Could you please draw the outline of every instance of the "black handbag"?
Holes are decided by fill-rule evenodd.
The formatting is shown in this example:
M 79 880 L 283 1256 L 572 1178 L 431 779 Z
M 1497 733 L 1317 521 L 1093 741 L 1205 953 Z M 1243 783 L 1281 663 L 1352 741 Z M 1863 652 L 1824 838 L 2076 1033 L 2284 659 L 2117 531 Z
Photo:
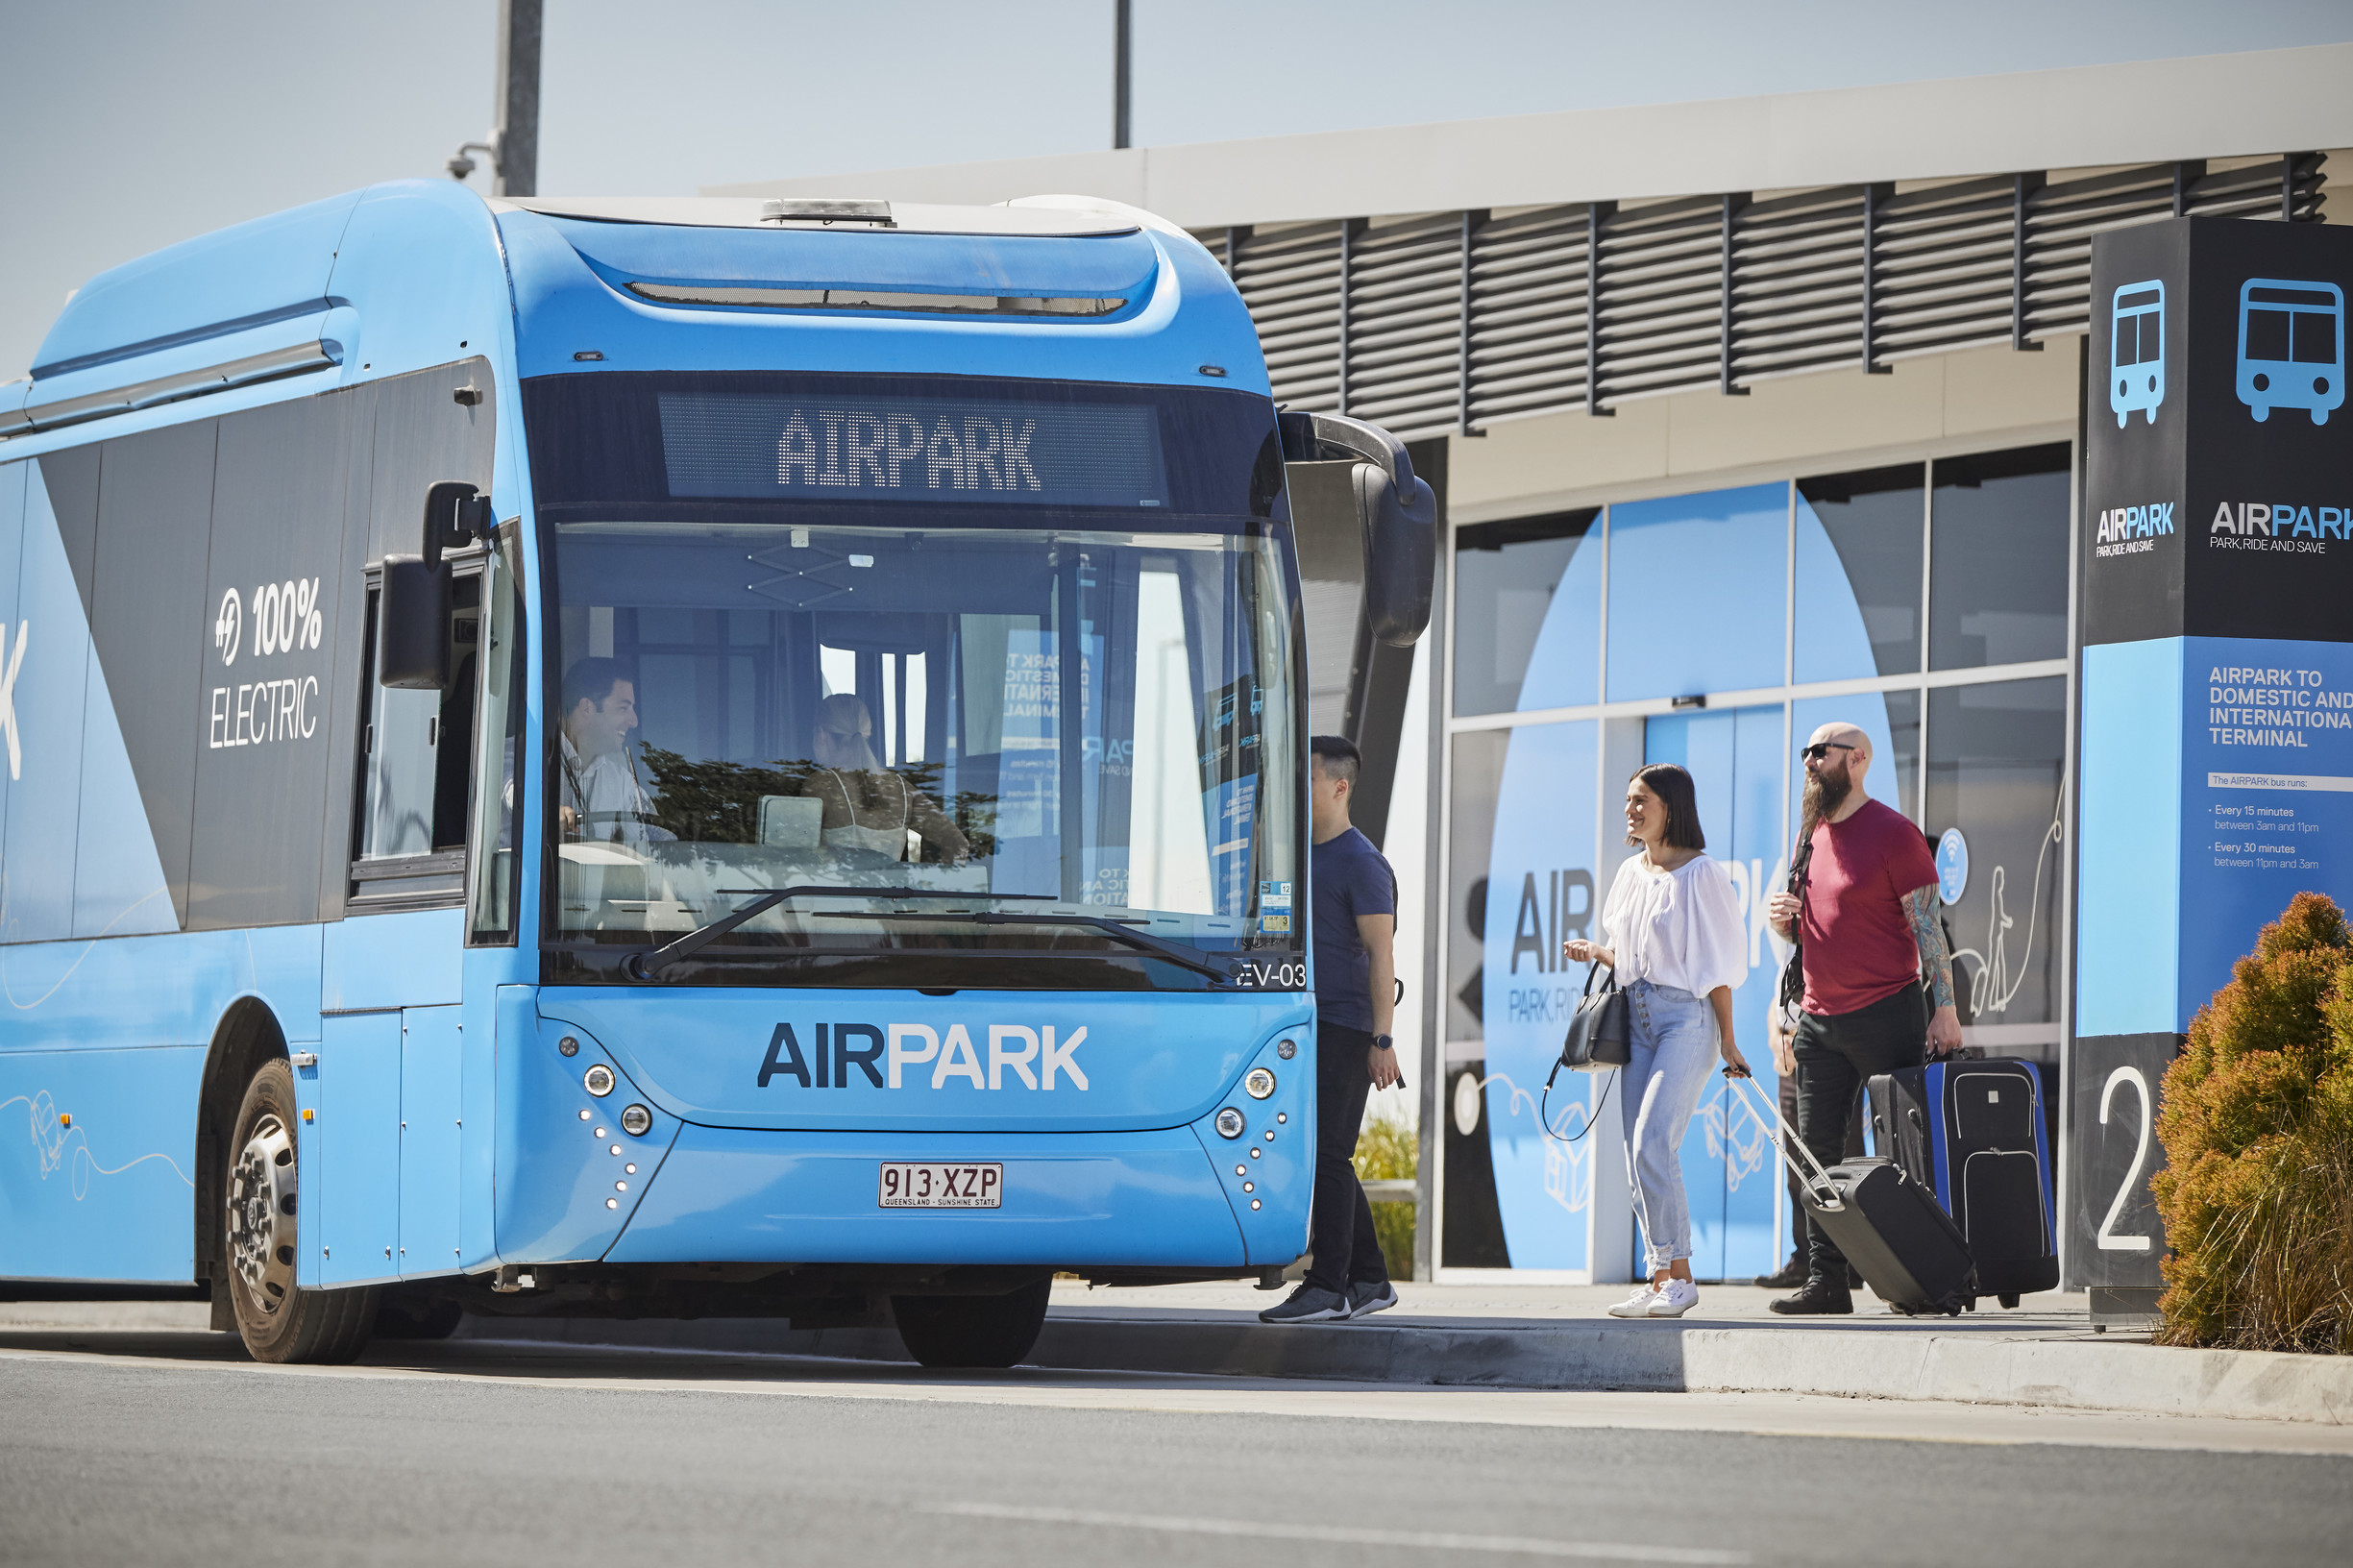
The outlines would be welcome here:
M 1585 1072 L 1605 1071 L 1627 1065 L 1630 1057 L 1629 1006 L 1626 994 L 1618 988 L 1613 968 L 1606 984 L 1598 994 L 1592 990 L 1597 971 L 1603 967 L 1597 963 L 1590 965 L 1583 993 L 1570 1021 L 1557 1066 Z
M 1628 997 L 1617 986 L 1614 968 L 1600 994 L 1591 989 L 1600 964 L 1589 965 L 1584 992 L 1571 1019 L 1559 1058 L 1549 1074 L 1539 1103 L 1538 1122 L 1547 1136 L 1562 1142 L 1576 1142 L 1592 1129 L 1614 1083 L 1613 1078 L 1587 1118 L 1585 1127 L 1573 1137 L 1564 1138 L 1553 1128 L 1549 1115 L 1549 1092 L 1562 1068 L 1585 1072 L 1605 1072 L 1625 1066 L 1631 1060 Z

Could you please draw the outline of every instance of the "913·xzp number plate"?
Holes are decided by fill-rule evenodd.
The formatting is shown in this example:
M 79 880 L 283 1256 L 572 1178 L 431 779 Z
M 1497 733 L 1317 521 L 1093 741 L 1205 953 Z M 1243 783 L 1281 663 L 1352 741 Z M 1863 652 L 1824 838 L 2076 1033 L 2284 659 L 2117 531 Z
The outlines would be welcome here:
M 878 1206 L 891 1208 L 999 1209 L 1004 1179 L 1001 1163 L 885 1163 L 879 1167 Z

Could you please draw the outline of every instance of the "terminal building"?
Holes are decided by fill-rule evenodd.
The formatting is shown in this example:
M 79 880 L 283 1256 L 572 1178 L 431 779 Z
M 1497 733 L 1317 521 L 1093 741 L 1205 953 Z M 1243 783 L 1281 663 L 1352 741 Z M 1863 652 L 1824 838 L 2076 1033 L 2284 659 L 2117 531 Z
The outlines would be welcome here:
M 1615 1105 L 1594 1116 L 1587 1082 L 1544 1085 L 1581 978 L 1556 958 L 1563 938 L 1588 934 L 1624 847 L 1617 800 L 1641 762 L 1683 762 L 1698 778 L 1705 834 L 1749 902 L 1752 976 L 1736 996 L 1739 1040 L 1757 1066 L 1781 957 L 1762 907 L 1786 871 L 1805 734 L 1833 718 L 1864 726 L 1877 750 L 1867 786 L 1936 841 L 1968 1043 L 2048 1064 L 2055 1105 L 2077 1041 L 2077 894 L 2083 616 L 2088 424 L 2156 415 L 2105 384 L 2117 321 L 2091 288 L 2094 236 L 2185 216 L 2299 226 L 2345 221 L 2353 156 L 2353 45 L 2325 46 L 1864 88 L 765 182 L 705 193 L 988 203 L 1042 192 L 1081 192 L 1144 207 L 1190 230 L 1231 271 L 1254 313 L 1279 402 L 1367 417 L 1404 435 L 1440 498 L 1446 533 L 1433 629 L 1416 649 L 1382 648 L 1359 625 L 1354 545 L 1300 498 L 1316 730 L 1351 732 L 1373 759 L 1358 817 L 1400 871 L 1401 1033 L 1421 1136 L 1417 1272 L 1598 1282 L 1629 1278 L 1636 1256 Z M 1788 1256 L 1791 1215 L 1772 1148 L 1715 1080 L 1683 1151 L 1702 1279 L 1746 1279 Z M 2085 1283 L 2088 1238 L 2154 1229 L 2145 1195 L 2069 1192 L 2063 1154 L 2058 1225 L 2071 1283 Z

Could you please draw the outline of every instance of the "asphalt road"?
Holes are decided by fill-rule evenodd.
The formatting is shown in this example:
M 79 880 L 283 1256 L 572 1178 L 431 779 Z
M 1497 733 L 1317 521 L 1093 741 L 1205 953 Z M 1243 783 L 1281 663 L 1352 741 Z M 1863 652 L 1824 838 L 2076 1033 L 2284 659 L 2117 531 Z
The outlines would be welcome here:
M 1020 1373 L 985 1378 L 810 1361 L 458 1344 L 381 1347 L 359 1368 L 265 1368 L 244 1361 L 227 1337 L 196 1334 L 0 1332 L 0 1562 L 257 1565 L 283 1562 L 1029 1565 L 1069 1563 L 1503 1564 L 1571 1560 L 1662 1564 L 2343 1563 L 2353 1525 L 2353 1441 L 2338 1431 L 1764 1396 L 1576 1394 Z

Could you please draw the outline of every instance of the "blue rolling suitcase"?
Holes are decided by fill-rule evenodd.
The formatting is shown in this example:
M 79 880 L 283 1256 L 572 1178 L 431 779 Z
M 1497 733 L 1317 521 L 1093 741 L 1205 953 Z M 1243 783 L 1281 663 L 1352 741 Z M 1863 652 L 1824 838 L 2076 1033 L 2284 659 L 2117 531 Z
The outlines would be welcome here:
M 2021 1294 L 2056 1288 L 2059 1279 L 2045 1076 L 2039 1064 L 2018 1060 L 1949 1060 L 1873 1077 L 1867 1089 L 1877 1153 L 1893 1158 L 1915 1181 L 1931 1189 L 1966 1239 L 1978 1270 L 1978 1291 L 2014 1308 Z

